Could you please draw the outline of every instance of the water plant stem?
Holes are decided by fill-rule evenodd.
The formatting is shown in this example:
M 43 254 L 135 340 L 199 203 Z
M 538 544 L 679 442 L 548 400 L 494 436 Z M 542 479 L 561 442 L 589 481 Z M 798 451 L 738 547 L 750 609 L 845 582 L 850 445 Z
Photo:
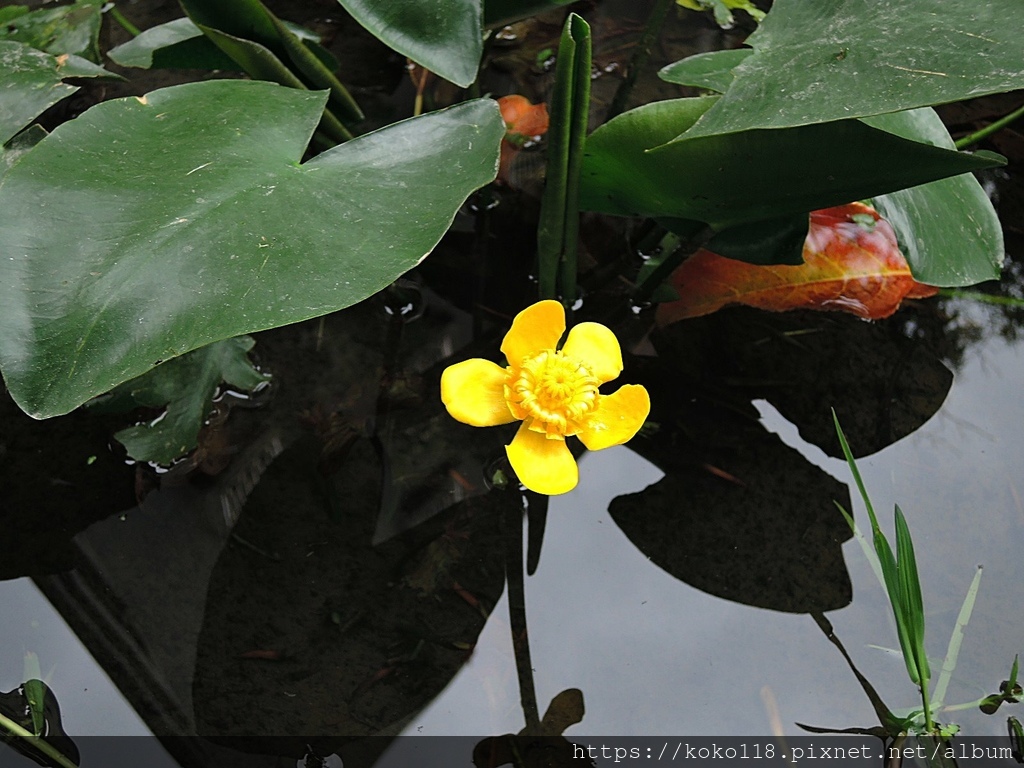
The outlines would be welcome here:
M 523 509 L 510 498 L 503 515 L 503 536 L 505 544 L 506 576 L 509 601 L 510 625 L 522 707 L 527 730 L 533 733 L 539 733 L 540 719 L 530 653 L 525 606 L 525 589 L 523 571 Z M 516 493 L 508 492 L 509 497 L 517 497 Z
M 1017 109 L 985 127 L 966 136 L 956 141 L 955 146 L 958 150 L 972 145 L 983 140 L 993 134 L 1001 130 L 1015 121 L 1024 115 L 1024 104 Z
M 572 307 L 577 297 L 577 245 L 579 225 L 579 179 L 589 115 L 592 44 L 589 24 L 572 12 L 567 19 L 560 41 L 556 70 L 556 83 L 549 103 L 550 115 L 547 168 L 538 229 L 538 289 L 540 298 L 560 298 L 567 309 Z
M 969 291 L 954 289 L 939 289 L 939 295 L 944 297 L 969 300 L 984 303 L 1002 306 L 1020 307 L 1024 309 L 1024 299 L 1016 297 L 985 293 L 974 291 Z
M 119 10 L 115 5 L 111 5 L 108 12 L 117 23 L 130 34 L 135 37 L 141 34 L 141 30 L 129 21 Z
M 50 758 L 62 768 L 77 768 L 79 767 L 41 737 L 33 734 L 18 724 L 1 714 L 0 715 L 0 728 L 32 745 L 36 749 Z
M 654 45 L 660 33 L 666 17 L 669 11 L 675 4 L 675 0 L 657 0 L 649 15 L 642 34 L 635 46 L 626 70 L 625 77 L 616 90 L 610 105 L 605 120 L 609 120 L 625 111 L 626 104 L 640 72 L 644 70 Z

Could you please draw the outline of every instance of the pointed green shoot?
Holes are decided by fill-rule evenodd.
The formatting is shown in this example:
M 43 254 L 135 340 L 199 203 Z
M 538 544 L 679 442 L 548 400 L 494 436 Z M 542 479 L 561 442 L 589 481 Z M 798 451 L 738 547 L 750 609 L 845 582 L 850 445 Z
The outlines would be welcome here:
M 925 622 L 923 604 L 915 554 L 909 529 L 901 509 L 895 505 L 895 527 L 897 550 L 897 567 L 902 610 L 910 639 L 920 678 L 917 682 L 923 685 L 930 679 L 930 670 L 924 645 Z
M 916 684 L 926 686 L 930 673 L 924 651 L 924 630 L 923 611 L 916 565 L 909 531 L 900 509 L 896 509 L 897 550 L 900 556 L 898 560 L 894 554 L 878 523 L 876 515 L 844 433 L 833 408 L 833 420 L 842 450 L 871 520 L 874 547 L 878 558 L 883 580 L 893 612 L 901 649 L 910 679 Z M 930 726 L 930 714 L 926 702 L 925 714 Z
M 559 294 L 566 305 L 571 306 L 576 298 L 577 248 L 579 220 L 579 181 L 589 113 L 592 44 L 589 25 L 579 16 L 572 12 L 565 23 L 558 51 L 555 86 L 550 102 L 550 121 L 546 181 L 542 201 L 538 234 L 539 288 L 540 298 L 556 298 Z

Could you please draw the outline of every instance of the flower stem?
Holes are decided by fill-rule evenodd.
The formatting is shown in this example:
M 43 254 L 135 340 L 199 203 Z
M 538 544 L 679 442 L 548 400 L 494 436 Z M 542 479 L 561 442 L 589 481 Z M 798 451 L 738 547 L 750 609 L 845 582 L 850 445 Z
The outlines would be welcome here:
M 51 759 L 63 768 L 78 768 L 78 766 L 41 737 L 33 734 L 15 722 L 0 714 L 0 728 L 17 737 L 27 742 Z
M 129 21 L 120 11 L 115 5 L 111 5 L 109 12 L 112 18 L 123 28 L 134 37 L 140 34 L 141 30 Z
M 656 0 L 645 25 L 644 32 L 635 46 L 626 70 L 626 76 L 617 88 L 605 118 L 606 121 L 625 111 L 625 107 L 632 89 L 640 72 L 645 68 L 653 47 L 660 33 L 666 17 L 669 11 L 675 3 L 675 0 Z
M 955 147 L 959 150 L 981 141 L 1012 123 L 1024 115 L 1024 104 L 1017 109 L 985 127 L 966 136 L 960 139 L 955 142 Z
M 539 733 L 540 719 L 532 670 L 528 636 L 525 603 L 525 589 L 523 571 L 523 509 L 515 503 L 508 503 L 503 515 L 503 536 L 505 543 L 506 575 L 509 603 L 510 625 L 522 707 L 527 730 L 533 733 Z M 510 502 L 514 500 L 515 494 L 509 491 Z

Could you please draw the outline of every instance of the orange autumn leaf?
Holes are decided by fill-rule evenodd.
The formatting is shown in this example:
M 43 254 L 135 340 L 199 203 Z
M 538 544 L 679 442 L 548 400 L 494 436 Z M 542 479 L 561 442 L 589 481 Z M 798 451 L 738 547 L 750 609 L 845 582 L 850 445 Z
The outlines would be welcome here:
M 501 97 L 497 101 L 507 130 L 505 139 L 514 144 L 520 145 L 529 139 L 541 136 L 547 132 L 549 125 L 549 117 L 545 103 L 533 104 L 527 99 L 520 95 L 514 94 Z
M 866 319 L 883 319 L 894 313 L 904 298 L 922 298 L 934 295 L 939 289 L 916 282 L 899 248 L 892 227 L 871 207 L 860 202 L 811 212 L 809 230 L 803 249 L 804 264 L 760 266 L 725 258 L 702 248 L 677 268 L 670 279 L 680 299 L 659 305 L 656 318 L 659 325 L 666 325 L 684 319 L 709 314 L 729 304 L 737 303 L 772 311 L 796 309 L 842 310 Z
M 501 141 L 499 168 L 497 176 L 499 183 L 510 185 L 512 163 L 522 147 L 529 140 L 538 138 L 547 132 L 549 125 L 549 117 L 544 103 L 534 104 L 521 95 L 514 94 L 501 97 L 497 100 L 506 128 L 506 137 Z

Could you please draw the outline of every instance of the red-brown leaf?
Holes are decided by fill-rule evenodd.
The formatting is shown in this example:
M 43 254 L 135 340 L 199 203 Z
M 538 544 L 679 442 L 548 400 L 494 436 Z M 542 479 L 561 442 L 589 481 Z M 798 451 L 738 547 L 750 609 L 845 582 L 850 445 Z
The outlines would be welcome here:
M 725 258 L 702 249 L 678 267 L 671 277 L 671 283 L 681 298 L 659 305 L 656 321 L 661 325 L 711 313 L 729 304 L 738 303 L 773 311 L 781 311 L 799 308 L 846 311 L 867 319 L 878 319 L 892 315 L 905 297 L 922 298 L 936 294 L 938 289 L 915 282 L 905 259 L 899 250 L 893 228 L 872 208 L 859 202 L 810 213 L 809 230 L 803 252 L 804 264 L 760 266 Z M 875 223 L 866 225 L 855 220 L 868 214 Z

